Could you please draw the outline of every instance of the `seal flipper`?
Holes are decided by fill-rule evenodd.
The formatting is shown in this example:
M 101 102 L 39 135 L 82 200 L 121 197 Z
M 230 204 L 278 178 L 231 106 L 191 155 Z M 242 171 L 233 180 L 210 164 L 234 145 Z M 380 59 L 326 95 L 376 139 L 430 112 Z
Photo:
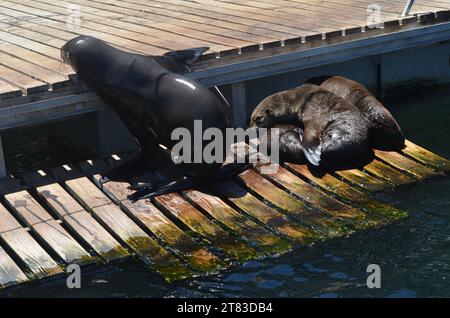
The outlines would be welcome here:
M 313 125 L 305 125 L 305 129 L 301 129 L 299 135 L 302 147 L 303 152 L 306 158 L 311 164 L 315 166 L 319 166 L 320 165 L 322 150 L 321 152 L 322 145 L 320 137 L 321 134 L 319 129 L 314 129 Z
M 173 192 L 177 192 L 181 191 L 186 190 L 195 186 L 199 183 L 198 181 L 188 177 L 184 176 L 182 178 L 161 183 L 157 183 L 156 186 L 151 184 L 146 185 L 142 187 L 142 188 L 131 195 L 127 198 L 133 202 L 143 199 L 149 199 L 159 195 L 167 194 Z

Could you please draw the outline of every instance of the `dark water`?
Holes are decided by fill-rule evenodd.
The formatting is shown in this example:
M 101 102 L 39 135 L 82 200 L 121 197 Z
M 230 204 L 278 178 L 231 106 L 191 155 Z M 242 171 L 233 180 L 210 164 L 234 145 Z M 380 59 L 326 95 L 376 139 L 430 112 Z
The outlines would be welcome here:
M 12 296 L 67 297 L 217 297 L 223 296 L 242 297 L 248 296 L 275 297 L 411 297 L 450 296 L 450 178 L 442 178 L 399 189 L 394 192 L 381 195 L 383 199 L 410 211 L 411 217 L 393 225 L 380 229 L 358 233 L 348 238 L 331 241 L 309 248 L 302 248 L 278 258 L 250 262 L 242 266 L 218 275 L 193 279 L 169 285 L 137 262 L 124 263 L 99 273 L 84 273 L 81 290 L 67 290 L 64 280 L 42 285 L 32 285 L 9 292 Z M 429 96 L 414 100 L 390 103 L 391 108 L 409 139 L 443 156 L 450 157 L 450 97 Z M 381 289 L 370 289 L 366 288 L 366 268 L 371 262 L 381 266 Z

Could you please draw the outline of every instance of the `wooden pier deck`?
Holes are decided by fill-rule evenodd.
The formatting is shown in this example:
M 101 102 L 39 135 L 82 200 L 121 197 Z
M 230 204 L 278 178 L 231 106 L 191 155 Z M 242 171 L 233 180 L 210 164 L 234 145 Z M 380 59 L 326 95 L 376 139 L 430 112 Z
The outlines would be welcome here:
M 0 8 L 0 101 L 23 96 L 37 94 L 34 100 L 49 98 L 49 92 L 67 91 L 73 92 L 75 84 L 68 80 L 73 71 L 69 66 L 60 63 L 60 47 L 68 40 L 79 34 L 96 36 L 122 49 L 145 54 L 161 54 L 167 51 L 209 45 L 210 50 L 204 59 L 208 61 L 203 67 L 207 68 L 218 63 L 229 63 L 223 57 L 232 55 L 234 61 L 247 58 L 250 52 L 286 47 L 284 51 L 301 50 L 303 44 L 316 40 L 344 40 L 345 36 L 357 33 L 366 37 L 378 34 L 379 29 L 373 27 L 368 9 L 374 7 L 371 0 L 198 0 L 193 1 L 175 0 L 88 0 L 55 1 L 47 0 L 1 0 Z M 400 18 L 406 0 L 379 0 L 379 26 L 398 26 L 412 22 L 426 23 L 449 20 L 450 0 L 416 0 L 408 17 Z M 19 99 L 15 102 L 10 101 L 6 104 L 22 104 L 24 100 Z
M 142 200 L 134 203 L 128 200 L 130 181 L 145 180 L 146 176 L 132 176 L 124 182 L 108 182 L 100 186 L 98 180 L 106 170 L 128 158 L 128 154 L 114 155 L 103 160 L 89 160 L 76 164 L 68 164 L 44 171 L 38 171 L 23 176 L 3 178 L 0 182 L 0 288 L 49 277 L 63 276 L 67 265 L 74 263 L 83 266 L 107 263 L 129 257 L 133 255 L 167 280 L 172 281 L 196 275 L 206 275 L 249 260 L 282 254 L 300 246 L 306 247 L 322 240 L 350 235 L 354 232 L 388 224 L 407 216 L 406 212 L 374 199 L 372 192 L 390 189 L 438 175 L 447 175 L 450 171 L 450 162 L 408 141 L 407 146 L 401 153 L 376 151 L 376 159 L 360 170 L 355 169 L 322 175 L 310 171 L 306 165 L 284 164 L 276 173 L 261 175 L 257 168 L 247 170 L 233 179 L 212 184 L 208 189 L 196 189 L 159 196 L 152 200 Z

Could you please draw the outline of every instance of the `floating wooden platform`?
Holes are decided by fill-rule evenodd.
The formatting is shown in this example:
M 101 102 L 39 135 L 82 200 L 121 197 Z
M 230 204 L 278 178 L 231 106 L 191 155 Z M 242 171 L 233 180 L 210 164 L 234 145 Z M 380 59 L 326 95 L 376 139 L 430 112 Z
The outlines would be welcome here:
M 450 162 L 408 141 L 407 146 L 401 153 L 376 151 L 376 159 L 360 170 L 356 169 L 321 175 L 310 171 L 306 165 L 284 164 L 275 174 L 263 175 L 258 172 L 258 168 L 246 170 L 234 179 L 211 184 L 207 189 L 196 189 L 159 196 L 152 201 L 144 200 L 133 203 L 128 200 L 130 182 L 145 180 L 146 176 L 132 176 L 124 182 L 107 182 L 101 188 L 98 181 L 104 172 L 127 158 L 126 154 L 112 156 L 103 160 L 90 160 L 74 165 L 69 164 L 46 171 L 39 171 L 16 178 L 10 177 L 1 180 L 0 189 L 3 194 L 0 207 L 0 288 L 62 274 L 68 265 L 74 263 L 84 266 L 107 263 L 133 256 L 141 260 L 168 281 L 209 274 L 249 260 L 282 254 L 298 246 L 307 246 L 326 239 L 347 236 L 354 232 L 388 224 L 407 216 L 406 212 L 374 199 L 369 193 L 393 188 L 450 172 Z
M 297 51 L 307 48 L 318 40 L 328 44 L 350 40 L 355 36 L 370 37 L 387 31 L 383 30 L 393 27 L 395 32 L 410 28 L 408 26 L 442 22 L 449 19 L 450 0 L 416 0 L 408 17 L 399 17 L 406 3 L 402 0 L 383 0 L 377 2 L 380 13 L 376 28 L 369 18 L 368 7 L 373 6 L 373 2 L 368 0 L 209 0 L 153 0 L 79 0 L 63 1 L 41 0 L 9 0 L 0 2 L 0 100 L 38 94 L 34 100 L 48 98 L 48 92 L 68 91 L 73 92 L 80 88 L 68 78 L 74 71 L 68 66 L 60 63 L 60 47 L 68 40 L 80 34 L 91 35 L 102 39 L 120 48 L 137 53 L 158 55 L 171 50 L 202 46 L 209 46 L 210 50 L 205 57 L 205 64 L 199 68 L 209 68 L 218 63 L 228 63 L 247 58 L 251 52 L 267 51 L 269 55 Z M 24 104 L 23 99 L 12 104 Z M 270 51 L 277 48 L 283 50 L 279 52 Z M 233 58 L 223 61 L 226 56 Z

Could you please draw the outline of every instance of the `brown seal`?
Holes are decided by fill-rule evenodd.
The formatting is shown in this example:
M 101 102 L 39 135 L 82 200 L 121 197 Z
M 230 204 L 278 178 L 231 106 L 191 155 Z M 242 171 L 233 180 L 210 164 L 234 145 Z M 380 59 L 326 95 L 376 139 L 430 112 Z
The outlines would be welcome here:
M 290 155 L 298 158 L 300 154 L 294 153 L 300 149 L 311 164 L 330 166 L 337 164 L 348 164 L 352 162 L 358 162 L 369 154 L 368 131 L 367 124 L 360 112 L 356 107 L 335 94 L 316 85 L 306 84 L 296 88 L 274 94 L 264 99 L 255 109 L 252 114 L 250 126 L 271 128 L 281 124 L 293 125 L 300 128 L 298 140 L 295 136 L 295 131 L 290 130 L 282 144 L 280 141 L 280 149 L 291 153 Z

